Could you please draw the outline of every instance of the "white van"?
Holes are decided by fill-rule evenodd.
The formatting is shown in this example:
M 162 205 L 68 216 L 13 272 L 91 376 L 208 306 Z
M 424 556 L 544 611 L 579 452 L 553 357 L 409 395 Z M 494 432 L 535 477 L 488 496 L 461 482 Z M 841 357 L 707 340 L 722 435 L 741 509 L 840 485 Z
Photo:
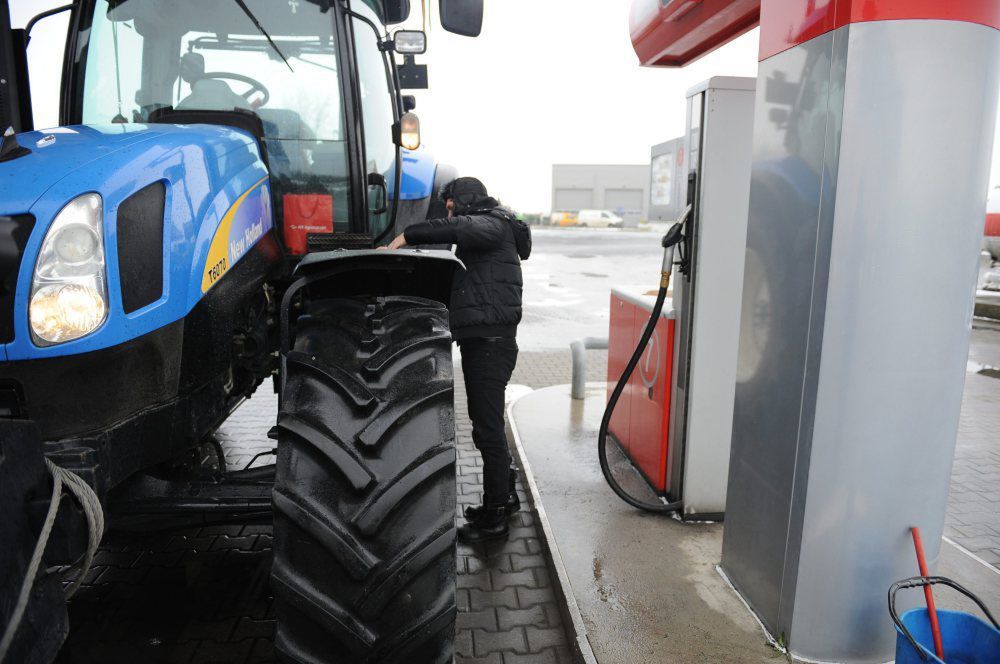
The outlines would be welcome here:
M 621 228 L 623 225 L 623 218 L 607 210 L 581 210 L 578 215 L 578 221 L 577 225 L 581 227 L 606 227 Z

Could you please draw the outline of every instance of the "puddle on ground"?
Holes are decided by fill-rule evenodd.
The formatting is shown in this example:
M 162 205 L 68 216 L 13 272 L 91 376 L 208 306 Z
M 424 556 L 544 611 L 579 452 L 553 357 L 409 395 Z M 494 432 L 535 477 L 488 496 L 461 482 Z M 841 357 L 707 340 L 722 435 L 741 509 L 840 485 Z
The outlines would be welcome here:
M 603 562 L 600 556 L 595 556 L 592 560 L 592 564 L 593 576 L 596 588 L 600 601 L 608 604 L 611 609 L 618 611 L 625 609 L 620 600 L 621 600 L 605 582 L 603 571 Z
M 715 563 L 720 557 L 720 542 L 707 535 L 708 533 L 695 531 L 680 541 L 680 548 L 687 558 L 685 567 L 691 571 L 684 577 L 693 585 L 698 596 L 705 605 L 747 633 L 756 633 L 757 627 L 752 617 L 744 611 L 734 590 L 728 586 L 717 572 Z

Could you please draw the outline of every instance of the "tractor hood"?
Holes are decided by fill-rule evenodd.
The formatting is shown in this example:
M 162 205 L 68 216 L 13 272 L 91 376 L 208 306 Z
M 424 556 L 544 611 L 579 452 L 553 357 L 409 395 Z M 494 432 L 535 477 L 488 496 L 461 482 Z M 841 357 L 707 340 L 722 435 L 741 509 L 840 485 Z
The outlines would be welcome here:
M 270 192 L 265 184 L 268 174 L 253 136 L 241 130 L 221 125 L 130 124 L 102 126 L 73 126 L 22 134 L 0 146 L 0 261 L 0 333 L 0 342 L 0 362 L 47 358 L 98 351 L 128 342 L 181 319 L 197 304 L 206 292 L 202 282 L 219 260 L 205 267 L 212 251 L 230 246 L 230 230 L 234 236 L 249 230 L 234 223 L 259 213 L 251 232 L 257 240 L 271 227 L 270 198 L 261 192 L 240 218 L 229 214 L 253 191 Z M 46 346 L 33 344 L 29 328 L 28 301 L 37 256 L 52 224 L 66 204 L 86 193 L 101 196 L 108 296 L 106 321 L 98 328 L 81 338 Z M 147 259 L 163 256 L 163 273 L 169 272 L 170 291 L 161 287 L 162 298 L 127 318 L 124 313 L 122 270 L 140 265 L 135 255 L 121 263 L 119 217 L 121 204 L 142 205 L 139 193 L 154 184 L 162 184 L 163 198 L 157 203 L 154 189 L 148 205 L 162 205 L 163 231 L 154 231 L 148 242 L 128 242 L 131 251 L 146 247 Z M 143 228 L 156 226 L 154 218 L 128 225 L 130 237 L 142 237 Z M 10 219 L 31 229 L 15 239 Z M 169 243 L 169 249 L 158 253 L 156 244 Z M 15 277 L 13 302 L 8 295 Z
M 19 134 L 16 141 L 30 153 L 0 163 L 0 214 L 12 214 L 25 212 L 53 185 L 70 173 L 125 147 L 151 138 L 162 133 L 162 128 L 153 125 L 119 125 L 62 127 Z
M 71 126 L 23 133 L 17 136 L 18 143 L 30 153 L 0 162 L 0 215 L 28 212 L 50 188 L 73 173 L 81 173 L 76 179 L 81 186 L 98 190 L 114 170 L 127 167 L 129 160 L 123 153 L 119 159 L 109 157 L 143 144 L 142 150 L 149 150 L 162 155 L 173 149 L 182 149 L 187 146 L 198 146 L 217 154 L 224 154 L 236 149 L 246 149 L 254 144 L 254 139 L 248 134 L 226 127 L 201 125 L 137 124 Z

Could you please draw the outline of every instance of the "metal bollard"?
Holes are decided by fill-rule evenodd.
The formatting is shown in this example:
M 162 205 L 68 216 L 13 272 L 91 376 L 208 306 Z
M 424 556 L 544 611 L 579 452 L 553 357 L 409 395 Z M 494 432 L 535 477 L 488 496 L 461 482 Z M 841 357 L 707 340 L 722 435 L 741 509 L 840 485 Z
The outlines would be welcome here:
M 570 346 L 572 357 L 572 382 L 571 395 L 573 399 L 582 400 L 585 396 L 585 389 L 587 374 L 587 362 L 586 349 L 608 349 L 608 338 L 586 337 L 572 342 Z
M 989 251 L 985 250 L 980 253 L 978 274 L 977 289 L 984 289 L 991 279 L 989 279 L 993 263 L 992 256 Z

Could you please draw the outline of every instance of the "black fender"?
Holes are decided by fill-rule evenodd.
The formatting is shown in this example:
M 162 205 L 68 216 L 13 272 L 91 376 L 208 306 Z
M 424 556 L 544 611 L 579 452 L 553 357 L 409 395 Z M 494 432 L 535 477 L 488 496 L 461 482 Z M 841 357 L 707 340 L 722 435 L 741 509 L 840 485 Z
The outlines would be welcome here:
M 314 299 L 334 297 L 406 295 L 436 300 L 448 306 L 453 278 L 457 270 L 464 270 L 464 265 L 452 252 L 440 250 L 339 250 L 308 254 L 297 266 L 294 273 L 295 279 L 282 298 L 281 309 L 281 352 L 284 356 L 292 346 L 295 321 L 298 315 L 296 304 L 303 297 Z

